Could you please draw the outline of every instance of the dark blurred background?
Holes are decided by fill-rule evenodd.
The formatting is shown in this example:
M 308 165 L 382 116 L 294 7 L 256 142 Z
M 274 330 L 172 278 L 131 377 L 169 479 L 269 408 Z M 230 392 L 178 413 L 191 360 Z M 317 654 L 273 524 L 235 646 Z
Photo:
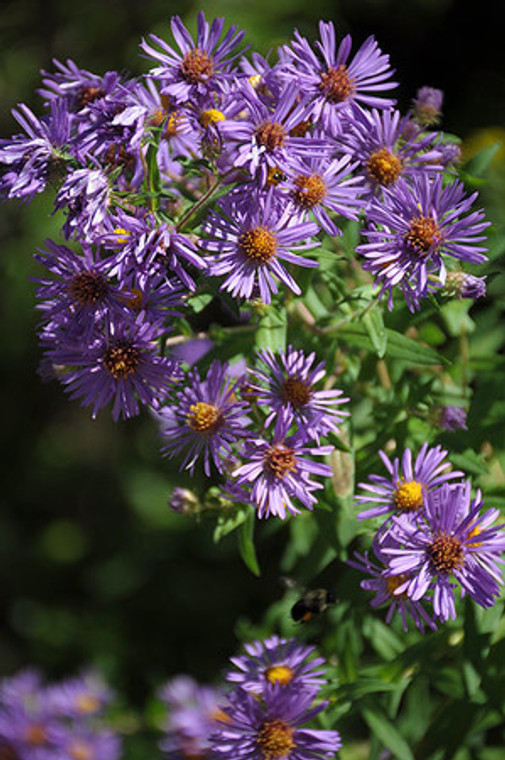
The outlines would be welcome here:
M 214 546 L 210 522 L 195 522 L 170 512 L 166 503 L 173 484 L 189 485 L 189 478 L 176 475 L 159 456 L 155 424 L 146 416 L 116 426 L 103 412 L 95 422 L 54 383 L 43 383 L 37 373 L 40 355 L 35 335 L 34 286 L 28 279 L 38 274 L 31 255 L 47 236 L 58 236 L 58 221 L 51 217 L 51 199 L 42 197 L 25 207 L 11 201 L 0 208 L 2 407 L 2 474 L 0 526 L 0 676 L 32 663 L 54 678 L 69 674 L 90 662 L 100 666 L 131 702 L 140 704 L 150 690 L 171 675 L 185 670 L 202 680 L 211 680 L 237 646 L 236 631 L 257 623 L 270 603 L 282 595 L 278 563 L 288 532 L 260 525 L 262 579 L 255 579 L 239 560 L 233 538 Z M 204 3 L 207 18 L 220 14 L 245 29 L 252 48 L 264 54 L 290 39 L 294 26 L 310 39 L 317 37 L 317 20 L 335 20 L 339 34 L 352 33 L 355 48 L 373 33 L 383 51 L 389 53 L 400 85 L 397 94 L 400 107 L 406 109 L 419 86 L 430 85 L 446 91 L 443 128 L 464 138 L 467 146 L 483 145 L 505 134 L 505 73 L 502 26 L 496 18 L 498 3 L 469 0 L 311 0 L 241 0 Z M 169 15 L 179 13 L 194 32 L 197 4 L 151 0 L 87 0 L 81 3 L 64 0 L 4 0 L 0 17 L 0 136 L 8 137 L 19 130 L 9 112 L 16 103 L 25 102 L 40 114 L 39 69 L 52 69 L 51 59 L 73 58 L 81 67 L 100 73 L 114 68 L 140 74 L 149 64 L 138 56 L 139 39 L 153 31 L 169 40 Z

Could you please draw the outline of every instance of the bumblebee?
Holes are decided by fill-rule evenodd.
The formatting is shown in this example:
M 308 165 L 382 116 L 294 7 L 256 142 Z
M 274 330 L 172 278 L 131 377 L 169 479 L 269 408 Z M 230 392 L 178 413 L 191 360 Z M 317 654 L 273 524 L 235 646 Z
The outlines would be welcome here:
M 296 622 L 308 622 L 314 615 L 318 615 L 326 611 L 328 607 L 337 601 L 335 595 L 331 592 L 323 588 L 307 590 L 303 595 L 292 607 L 290 612 L 292 619 Z

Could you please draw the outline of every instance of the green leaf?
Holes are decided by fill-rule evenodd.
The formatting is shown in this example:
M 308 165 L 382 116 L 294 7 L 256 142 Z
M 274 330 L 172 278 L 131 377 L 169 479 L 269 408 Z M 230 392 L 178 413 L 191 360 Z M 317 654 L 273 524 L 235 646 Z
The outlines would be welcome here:
M 285 309 L 281 307 L 265 306 L 264 312 L 260 318 L 258 327 L 255 337 L 255 344 L 257 348 L 271 348 L 273 351 L 286 350 L 287 321 Z
M 425 365 L 442 364 L 449 364 L 448 360 L 444 357 L 431 349 L 422 345 L 418 342 L 390 329 L 386 329 L 388 342 L 387 356 L 391 358 L 397 358 L 409 363 Z
M 386 357 L 395 358 L 410 364 L 431 365 L 449 363 L 447 359 L 431 349 L 389 328 L 385 328 L 387 344 Z M 356 324 L 349 324 L 342 327 L 338 332 L 338 336 L 350 345 L 371 350 L 375 348 L 369 335 L 364 325 Z
M 247 513 L 245 510 L 240 510 L 230 515 L 220 515 L 213 533 L 213 539 L 216 544 L 223 538 L 244 523 Z
M 238 538 L 238 546 L 241 557 L 248 568 L 253 574 L 259 577 L 261 574 L 256 554 L 253 537 L 254 537 L 254 529 L 256 517 L 255 513 L 251 508 L 246 515 L 246 518 L 242 524 L 237 534 Z
M 466 163 L 463 167 L 463 174 L 467 175 L 471 178 L 482 176 L 485 172 L 500 149 L 502 145 L 502 141 L 498 141 L 481 150 Z
M 400 760 L 415 760 L 414 755 L 404 739 L 393 724 L 389 720 L 384 712 L 375 706 L 373 708 L 369 707 L 362 707 L 361 712 L 363 718 L 371 730 L 384 746 L 392 752 L 394 756 Z
M 376 305 L 362 316 L 362 322 L 376 352 L 379 358 L 383 358 L 386 353 L 388 338 L 386 330 L 384 325 L 382 312 L 380 308 L 379 309 Z

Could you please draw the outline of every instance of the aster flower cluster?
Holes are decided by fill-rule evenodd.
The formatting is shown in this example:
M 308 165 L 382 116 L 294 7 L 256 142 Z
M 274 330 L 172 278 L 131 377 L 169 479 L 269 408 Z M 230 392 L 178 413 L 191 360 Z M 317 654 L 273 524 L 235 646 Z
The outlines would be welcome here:
M 3 680 L 0 685 L 0 756 L 14 760 L 99 760 L 118 760 L 121 753 L 121 744 L 118 736 L 104 725 L 103 714 L 112 697 L 111 691 L 95 673 L 90 672 L 57 684 L 46 685 L 35 671 L 23 671 L 12 677 Z
M 263 641 L 256 641 L 245 645 L 245 654 L 230 659 L 235 668 L 227 673 L 226 679 L 235 685 L 224 708 L 226 716 L 211 739 L 215 757 L 225 759 L 250 758 L 254 760 L 264 760 L 268 758 L 298 758 L 302 760 L 331 757 L 342 745 L 339 733 L 334 730 L 318 730 L 303 726 L 326 708 L 327 702 L 321 700 L 319 694 L 321 687 L 325 682 L 322 658 L 314 657 L 314 647 L 300 644 L 293 639 L 288 640 L 273 636 Z
M 410 616 L 421 631 L 425 625 L 435 629 L 437 623 L 456 618 L 456 603 L 458 596 L 468 596 L 483 608 L 495 605 L 503 580 L 500 565 L 504 562 L 505 542 L 505 523 L 496 523 L 500 516 L 499 509 L 485 509 L 480 490 L 472 499 L 471 485 L 462 471 L 453 471 L 446 451 L 439 446 L 430 449 L 425 443 L 414 460 L 410 448 L 392 461 L 382 450 L 380 454 L 388 475 L 370 475 L 368 482 L 358 484 L 364 492 L 357 496 L 357 504 L 370 507 L 358 514 L 358 519 L 386 518 L 375 534 L 373 545 L 376 562 L 365 555 L 356 554 L 349 564 L 371 576 L 361 584 L 364 589 L 377 593 L 371 605 L 389 604 L 388 622 L 398 610 L 405 630 Z
M 311 458 L 328 455 L 334 447 L 320 441 L 330 433 L 339 434 L 340 424 L 347 414 L 339 406 L 347 401 L 340 390 L 320 387 L 326 373 L 324 362 L 317 362 L 314 354 L 306 354 L 289 346 L 287 351 L 276 354 L 270 349 L 260 350 L 255 367 L 238 369 L 238 377 L 231 377 L 237 370 L 217 360 L 212 363 L 205 379 L 201 379 L 197 370 L 189 370 L 182 389 L 176 389 L 167 403 L 157 412 L 163 440 L 162 451 L 168 456 L 182 456 L 182 467 L 193 473 L 198 460 L 202 460 L 205 475 L 211 476 L 214 470 L 226 479 L 223 489 L 234 501 L 254 505 L 259 517 L 295 515 L 299 513 L 299 503 L 309 509 L 317 502 L 313 492 L 324 487 L 317 478 L 331 476 L 331 466 Z M 182 511 L 174 502 L 174 509 Z
M 134 80 L 111 70 L 102 76 L 80 68 L 72 61 L 54 62 L 55 72 L 43 72 L 42 96 L 46 111 L 39 119 L 25 104 L 12 111 L 23 133 L 0 141 L 0 197 L 29 201 L 50 186 L 55 190 L 54 209 L 62 214 L 65 243 L 48 241 L 36 257 L 47 273 L 36 290 L 43 322 L 40 331 L 46 375 L 54 373 L 72 397 L 91 408 L 93 416 L 110 402 L 114 418 L 136 416 L 141 405 L 158 409 L 180 375 L 178 363 L 164 353 L 165 339 L 177 323 L 177 315 L 187 312 L 187 295 L 213 281 L 240 303 L 247 298 L 269 304 L 283 288 L 299 296 L 298 268 L 316 269 L 321 236 L 339 237 L 343 220 L 362 220 L 365 241 L 356 249 L 392 308 L 394 288 L 400 287 L 411 309 L 418 308 L 421 299 L 465 273 L 451 270 L 452 264 L 484 262 L 483 233 L 486 223 L 459 181 L 448 181 L 443 135 L 428 128 L 440 120 L 442 92 L 422 87 L 409 113 L 401 116 L 390 93 L 396 87 L 389 59 L 372 36 L 356 49 L 349 35 L 338 41 L 333 23 L 319 22 L 320 39 L 312 46 L 299 32 L 278 50 L 278 60 L 273 65 L 255 53 L 247 57 L 241 43 L 245 34 L 233 26 L 225 32 L 223 18 L 208 22 L 200 12 L 195 40 L 176 15 L 170 20 L 174 46 L 154 35 L 140 44 L 152 66 L 147 75 Z M 480 296 L 486 291 L 483 278 L 458 290 Z

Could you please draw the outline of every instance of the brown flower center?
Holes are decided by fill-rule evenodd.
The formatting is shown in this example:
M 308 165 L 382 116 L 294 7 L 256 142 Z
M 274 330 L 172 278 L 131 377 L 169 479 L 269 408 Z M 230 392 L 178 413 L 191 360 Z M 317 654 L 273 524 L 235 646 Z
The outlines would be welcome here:
M 197 48 L 184 54 L 180 67 L 180 71 L 184 79 L 191 84 L 197 84 L 209 78 L 213 74 L 214 70 L 213 60 L 211 56 Z
M 296 377 L 288 377 L 283 384 L 282 393 L 283 401 L 290 402 L 295 409 L 298 409 L 308 404 L 311 398 L 311 388 L 302 380 Z
M 296 471 L 297 467 L 297 461 L 293 449 L 281 444 L 277 444 L 269 448 L 265 456 L 265 463 L 267 468 L 276 478 L 283 479 L 287 473 Z
M 267 121 L 258 127 L 255 132 L 257 143 L 261 146 L 265 147 L 266 151 L 271 152 L 283 146 L 287 135 L 286 129 L 280 124 L 276 122 Z
M 247 258 L 255 263 L 267 263 L 275 256 L 277 248 L 277 240 L 274 234 L 270 230 L 263 226 L 259 226 L 241 235 L 238 242 L 239 247 L 242 252 Z
M 290 130 L 289 134 L 293 137 L 304 137 L 312 126 L 312 121 L 308 120 L 305 120 L 300 122 Z
M 140 360 L 140 353 L 132 344 L 126 341 L 120 341 L 109 347 L 106 351 L 103 357 L 103 363 L 106 369 L 112 377 L 117 380 L 121 378 L 125 378 L 135 373 Z
M 413 249 L 416 253 L 425 254 L 432 249 L 436 250 L 443 237 L 437 223 L 432 217 L 420 216 L 411 221 L 409 229 L 405 237 L 406 244 Z
M 416 481 L 409 481 L 411 482 L 402 483 L 396 490 L 393 497 L 395 507 L 399 510 L 405 512 L 413 512 L 423 508 L 423 493 L 422 484 Z
M 459 539 L 454 536 L 447 535 L 442 533 L 436 537 L 428 549 L 428 554 L 432 564 L 436 571 L 447 574 L 452 572 L 463 564 L 464 560 L 463 548 Z
M 401 161 L 397 156 L 390 152 L 385 148 L 381 148 L 370 156 L 366 166 L 368 174 L 373 181 L 384 186 L 390 186 L 394 184 L 402 173 L 403 166 Z
M 107 280 L 100 274 L 96 272 L 91 271 L 80 273 L 74 276 L 69 284 L 68 288 L 71 298 L 82 306 L 89 305 L 94 305 L 104 300 L 108 290 Z
M 288 685 L 293 679 L 295 674 L 292 668 L 286 665 L 275 665 L 266 669 L 264 674 L 267 681 L 271 683 L 278 683 L 282 685 Z
M 320 88 L 323 92 L 327 100 L 333 103 L 339 103 L 348 99 L 355 92 L 355 80 L 349 76 L 347 68 L 343 63 L 336 67 L 329 67 L 326 72 L 320 74 L 321 77 Z
M 320 203 L 327 194 L 327 189 L 325 183 L 318 174 L 309 176 L 299 175 L 294 181 L 295 186 L 291 194 L 294 201 L 297 205 L 305 209 L 309 209 Z
M 401 597 L 406 595 L 404 593 L 397 595 L 394 593 L 396 589 L 402 585 L 408 580 L 408 575 L 405 573 L 385 578 L 388 593 L 390 596 L 394 596 Z
M 25 732 L 25 739 L 27 743 L 31 745 L 38 746 L 46 744 L 48 738 L 46 729 L 43 725 L 39 724 L 33 724 L 28 726 Z
M 215 431 L 220 425 L 223 419 L 221 411 L 213 405 L 205 402 L 200 402 L 190 406 L 190 411 L 187 417 L 187 423 L 190 428 L 196 432 L 204 434 L 208 434 Z
M 88 86 L 82 87 L 77 99 L 78 105 L 82 108 L 93 102 L 105 94 L 101 88 Z
M 269 760 L 272 758 L 286 757 L 296 745 L 293 738 L 293 730 L 289 724 L 281 720 L 272 720 L 264 723 L 259 730 L 257 736 L 257 743 L 264 759 Z

